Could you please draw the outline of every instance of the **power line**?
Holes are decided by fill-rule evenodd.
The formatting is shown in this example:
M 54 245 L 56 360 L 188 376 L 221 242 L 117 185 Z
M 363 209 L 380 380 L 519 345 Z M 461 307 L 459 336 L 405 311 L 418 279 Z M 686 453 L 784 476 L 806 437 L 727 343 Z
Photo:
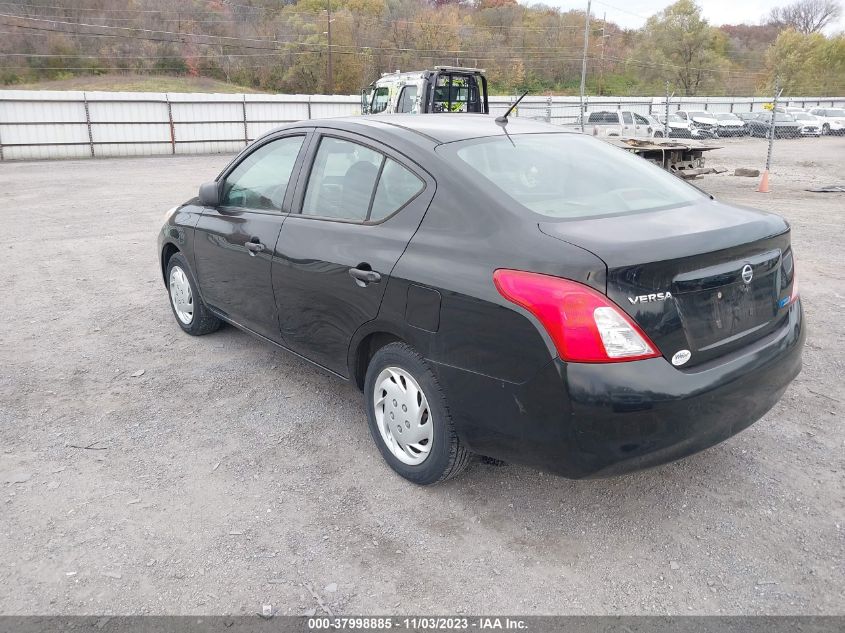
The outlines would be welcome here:
M 543 32 L 565 29 L 566 30 L 580 30 L 581 26 L 560 24 L 541 27 L 532 27 L 516 25 L 449 24 L 445 23 L 412 21 L 397 17 L 380 18 L 373 16 L 365 16 L 339 13 L 345 19 L 363 18 L 365 21 L 378 22 L 389 24 L 424 26 L 433 28 L 454 27 L 461 29 L 490 30 L 497 29 Z M 123 12 L 127 13 L 136 12 L 147 14 L 170 14 L 185 15 L 186 12 L 175 10 L 163 10 L 159 11 L 136 9 L 100 9 L 59 6 L 43 7 L 39 5 L 22 5 L 34 9 L 44 9 L 61 10 L 70 12 L 79 11 L 106 12 Z M 298 16 L 319 16 L 324 12 L 292 11 L 285 7 L 280 10 L 277 17 Z M 0 2 L 0 6 L 7 6 L 20 7 L 22 4 L 7 2 Z M 222 22 L 240 23 L 240 20 L 220 20 Z M 132 18 L 102 18 L 109 19 L 128 20 Z M 265 8 L 253 7 L 257 10 L 269 11 Z M 183 21 L 190 21 L 190 17 L 184 17 Z M 159 21 L 179 21 L 173 19 Z M 22 17 L 35 17 L 33 16 L 18 16 Z M 213 15 L 217 14 L 209 10 Z M 49 16 L 37 16 L 47 18 Z
M 72 26 L 118 29 L 122 31 L 141 31 L 150 33 L 171 35 L 183 37 L 196 37 L 222 39 L 232 43 L 225 44 L 220 42 L 187 42 L 180 40 L 145 37 L 123 33 L 85 33 L 77 31 L 70 31 L 43 26 L 39 27 L 14 24 L 6 24 L 6 26 L 29 29 L 42 30 L 86 37 L 90 36 L 123 37 L 142 40 L 217 46 L 226 45 L 263 50 L 285 50 L 278 45 L 261 47 L 252 45 L 241 45 L 236 42 L 259 42 L 265 44 L 283 44 L 328 47 L 323 42 L 307 43 L 289 40 L 242 38 L 231 36 L 223 36 L 145 29 L 135 29 L 127 27 L 110 27 L 65 21 L 45 20 L 33 18 L 23 18 L 0 13 L 0 18 L 26 19 Z M 344 44 L 333 44 L 332 48 L 353 48 L 357 50 L 390 51 L 397 51 L 409 53 L 426 52 L 435 52 L 452 56 L 476 57 L 475 51 L 467 49 L 423 49 L 408 47 L 398 47 L 360 46 Z M 578 50 L 574 47 L 527 47 L 509 46 L 496 49 L 514 53 L 536 53 L 551 54 Z

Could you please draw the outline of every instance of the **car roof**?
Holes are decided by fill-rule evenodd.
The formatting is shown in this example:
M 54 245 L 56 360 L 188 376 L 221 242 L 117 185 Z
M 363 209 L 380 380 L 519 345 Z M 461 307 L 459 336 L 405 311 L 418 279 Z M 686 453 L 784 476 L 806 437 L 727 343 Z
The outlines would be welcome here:
M 336 128 L 365 133 L 367 128 L 389 135 L 402 137 L 408 140 L 426 140 L 439 144 L 469 139 L 502 135 L 504 125 L 497 123 L 493 115 L 448 113 L 436 114 L 394 114 L 348 117 L 302 121 L 296 126 L 305 127 L 315 127 Z M 521 118 L 511 115 L 506 126 L 507 134 L 566 133 L 577 133 L 577 131 L 564 129 L 544 122 Z

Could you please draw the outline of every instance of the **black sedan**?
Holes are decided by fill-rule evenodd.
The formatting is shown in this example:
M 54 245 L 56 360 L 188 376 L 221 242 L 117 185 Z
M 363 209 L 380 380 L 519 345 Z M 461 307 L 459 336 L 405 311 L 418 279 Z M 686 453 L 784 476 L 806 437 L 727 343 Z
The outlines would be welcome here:
M 784 113 L 776 112 L 774 115 L 774 132 L 775 138 L 796 138 L 801 136 L 801 124 L 794 119 L 791 115 Z M 769 137 L 772 125 L 772 112 L 760 112 L 753 118 L 745 120 L 750 136 Z
M 363 389 L 371 435 L 390 467 L 411 481 L 427 485 L 457 475 L 476 454 L 539 467 L 569 477 L 603 476 L 667 462 L 709 447 L 737 433 L 768 412 L 800 370 L 804 328 L 787 223 L 777 215 L 721 203 L 648 162 L 597 139 L 538 122 L 465 115 L 396 115 L 303 122 L 277 129 L 252 143 L 193 199 L 171 210 L 159 235 L 158 256 L 176 323 L 189 335 L 209 334 L 226 322 L 299 355 Z

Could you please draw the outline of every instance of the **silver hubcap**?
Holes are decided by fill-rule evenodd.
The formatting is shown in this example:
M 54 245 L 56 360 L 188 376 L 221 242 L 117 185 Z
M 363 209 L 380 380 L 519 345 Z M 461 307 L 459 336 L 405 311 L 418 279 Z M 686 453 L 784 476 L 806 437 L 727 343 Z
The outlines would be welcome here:
M 169 281 L 170 294 L 172 303 L 177 316 L 182 323 L 186 325 L 190 324 L 193 318 L 194 310 L 194 306 L 191 288 L 187 277 L 184 271 L 178 266 L 175 266 L 171 269 Z
M 428 403 L 426 397 L 416 380 L 408 372 L 396 367 L 388 367 L 381 372 L 376 379 L 374 389 L 375 417 L 383 441 L 394 456 L 402 462 L 409 465 L 420 465 L 428 456 L 432 445 L 433 435 L 433 425 Z

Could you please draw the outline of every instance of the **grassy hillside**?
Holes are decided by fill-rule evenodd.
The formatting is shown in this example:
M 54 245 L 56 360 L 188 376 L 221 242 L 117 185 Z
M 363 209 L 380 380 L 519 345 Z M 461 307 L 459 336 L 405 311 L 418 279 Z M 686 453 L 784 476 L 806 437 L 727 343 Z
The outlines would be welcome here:
M 156 92 L 249 93 L 261 92 L 252 89 L 209 78 L 197 77 L 177 77 L 162 75 L 105 74 L 105 75 L 80 76 L 56 80 L 48 80 L 31 83 L 7 85 L 2 87 L 8 89 L 43 90 L 76 90 L 99 91 Z

